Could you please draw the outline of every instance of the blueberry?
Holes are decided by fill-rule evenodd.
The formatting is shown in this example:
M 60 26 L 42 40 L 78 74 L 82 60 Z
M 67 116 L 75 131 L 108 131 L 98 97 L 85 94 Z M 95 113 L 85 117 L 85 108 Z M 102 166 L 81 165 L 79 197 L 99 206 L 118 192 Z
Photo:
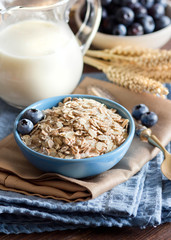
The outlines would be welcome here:
M 127 27 L 126 29 L 125 25 L 121 24 L 118 24 L 114 26 L 113 29 L 112 34 L 114 35 L 125 36 L 127 32 Z
M 149 10 L 149 14 L 155 19 L 158 19 L 159 18 L 165 14 L 165 9 L 163 5 L 159 3 L 154 4 Z
M 145 113 L 149 111 L 148 107 L 144 104 L 140 104 L 135 106 L 134 107 L 132 111 L 132 115 L 136 120 L 140 120 L 141 116 Z
M 163 5 L 165 8 L 167 5 L 167 0 L 155 0 L 155 3 L 159 3 Z
M 18 122 L 17 127 L 17 131 L 22 134 L 24 134 L 22 135 L 28 134 L 32 131 L 34 126 L 32 122 L 33 121 L 31 121 L 27 119 L 22 119 Z
M 161 18 L 155 20 L 155 27 L 156 25 L 155 29 L 156 31 L 164 28 L 168 26 L 169 24 L 170 26 L 171 21 L 169 17 L 167 16 L 164 16 L 160 17 Z
M 144 113 L 141 117 L 141 121 L 142 125 L 146 126 L 147 127 L 151 127 L 157 123 L 158 119 L 158 117 L 156 113 L 152 112 L 148 112 Z
M 146 14 L 147 16 L 147 10 L 142 4 L 138 3 L 137 3 L 133 5 L 132 6 L 132 10 L 134 11 L 135 17 L 136 18 L 140 18 L 145 16 Z
M 139 0 L 139 1 L 144 7 L 148 9 L 149 8 L 151 8 L 154 3 L 154 0 Z
M 39 121 L 43 119 L 44 116 L 42 111 L 35 109 L 27 109 L 29 110 L 25 111 L 22 117 L 23 118 L 29 119 L 29 120 L 33 122 L 33 124 L 35 124 Z
M 145 34 L 144 33 L 143 26 L 139 23 L 133 23 L 132 25 L 128 27 L 128 30 L 127 35 L 132 36 L 137 36 Z
M 140 25 L 141 23 L 144 29 L 144 33 L 149 33 L 153 32 L 155 28 L 155 24 L 153 18 L 151 16 L 147 15 L 148 16 L 144 16 L 144 17 L 139 19 Z
M 120 7 L 116 13 L 116 19 L 118 23 L 123 24 L 126 26 L 128 26 L 133 22 L 134 18 L 134 12 L 132 11 L 133 10 L 127 7 L 121 7 L 121 9 Z

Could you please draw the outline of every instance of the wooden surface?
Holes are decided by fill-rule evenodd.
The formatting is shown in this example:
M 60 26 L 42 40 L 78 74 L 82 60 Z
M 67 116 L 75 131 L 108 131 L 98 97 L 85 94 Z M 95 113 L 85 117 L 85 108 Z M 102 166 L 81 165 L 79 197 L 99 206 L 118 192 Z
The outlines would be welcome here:
M 127 228 L 129 227 L 121 228 L 108 228 L 86 229 L 80 230 L 58 231 L 38 234 L 38 233 L 28 235 L 24 234 L 14 235 L 10 235 L 0 234 L 0 239 L 3 240 L 171 240 L 171 224 L 167 224 L 161 225 L 155 228 L 150 227 L 146 229 L 142 230 L 134 228 Z
M 37 239 L 44 240 L 171 240 L 171 223 L 166 223 L 155 228 L 153 227 L 149 227 L 145 229 L 142 230 L 138 228 L 132 228 L 128 227 L 120 228 L 113 227 L 111 228 L 93 228 L 73 230 L 61 231 L 48 232 L 39 234 L 32 234 L 26 235 L 28 234 L 10 235 L 0 234 L 0 240 L 39 240 Z M 96 70 L 97 69 L 85 65 L 84 68 L 84 73 L 91 72 L 95 72 Z M 171 49 L 171 39 L 170 42 L 163 47 L 166 49 Z

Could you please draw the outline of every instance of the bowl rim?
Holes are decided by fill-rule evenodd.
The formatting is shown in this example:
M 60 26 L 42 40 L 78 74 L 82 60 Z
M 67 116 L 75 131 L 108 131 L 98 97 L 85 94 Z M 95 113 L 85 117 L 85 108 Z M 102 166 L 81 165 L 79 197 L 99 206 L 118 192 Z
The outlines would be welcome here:
M 36 102 L 30 105 L 21 111 L 16 118 L 14 122 L 13 132 L 14 136 L 15 139 L 18 145 L 28 152 L 35 155 L 36 156 L 43 159 L 56 161 L 65 162 L 71 162 L 69 163 L 76 162 L 82 162 L 87 161 L 85 162 L 95 161 L 99 161 L 99 158 L 104 158 L 104 156 L 108 156 L 113 154 L 114 152 L 116 153 L 123 149 L 127 143 L 133 139 L 135 131 L 135 124 L 133 118 L 128 110 L 120 104 L 114 101 L 110 100 L 109 99 L 91 95 L 79 94 L 69 94 L 65 95 L 61 95 L 44 99 Z M 53 101 L 54 100 L 59 98 L 60 100 L 62 97 L 62 100 L 57 101 L 56 105 L 66 97 L 72 97 L 93 99 L 97 101 L 101 99 L 101 103 L 106 102 L 113 105 L 114 104 L 117 108 L 115 109 L 120 110 L 121 110 L 126 114 L 129 119 L 129 133 L 127 138 L 120 146 L 113 150 L 109 152 L 99 156 L 86 158 L 76 159 L 67 159 L 54 157 L 50 156 L 37 152 L 25 145 L 23 141 L 21 139 L 20 135 L 17 130 L 17 126 L 18 122 L 25 111 L 31 108 L 36 108 L 43 105 L 44 103 Z M 107 105 L 106 103 L 103 104 Z M 47 109 L 46 107 L 44 110 Z
M 169 30 L 170 29 L 171 31 L 171 22 L 169 25 L 162 29 L 155 31 L 151 33 L 135 36 L 127 36 L 129 35 L 124 36 L 120 36 L 108 34 L 97 31 L 97 32 L 95 37 L 99 36 L 100 37 L 105 37 L 111 39 L 109 38 L 113 39 L 113 37 L 117 38 L 118 39 L 124 39 L 126 37 L 127 39 L 131 39 L 131 38 L 133 39 L 144 38 L 144 39 L 149 37 L 152 36 L 158 35 L 158 34 Z M 80 16 L 81 8 L 84 4 L 82 1 L 78 6 L 76 10 L 75 11 L 75 15 L 74 13 L 76 23 L 79 28 L 83 22 L 81 20 Z M 168 9 L 169 7 L 171 11 L 171 2 L 168 1 L 167 6 Z M 89 27 L 87 26 L 86 26 L 87 28 Z M 171 16 L 169 16 L 170 17 L 171 19 Z

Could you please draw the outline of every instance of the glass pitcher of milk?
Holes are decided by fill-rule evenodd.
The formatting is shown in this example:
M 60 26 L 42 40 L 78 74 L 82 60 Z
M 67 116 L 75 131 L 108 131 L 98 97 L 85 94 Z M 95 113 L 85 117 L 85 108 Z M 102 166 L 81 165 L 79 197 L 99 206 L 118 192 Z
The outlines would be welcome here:
M 82 73 L 83 65 L 83 55 L 89 47 L 100 23 L 101 15 L 101 11 L 100 0 L 87 0 L 87 9 L 86 18 L 75 37 L 68 24 L 69 14 L 71 7 L 75 2 L 75 0 L 22 0 L 18 1 L 12 0 L 1 1 L 3 4 L 1 9 L 0 32 L 0 97 L 11 105 L 19 108 L 23 108 L 38 100 L 49 97 L 71 93 L 79 82 Z M 89 19 L 89 28 L 85 25 Z M 90 10 L 93 10 L 93 15 Z

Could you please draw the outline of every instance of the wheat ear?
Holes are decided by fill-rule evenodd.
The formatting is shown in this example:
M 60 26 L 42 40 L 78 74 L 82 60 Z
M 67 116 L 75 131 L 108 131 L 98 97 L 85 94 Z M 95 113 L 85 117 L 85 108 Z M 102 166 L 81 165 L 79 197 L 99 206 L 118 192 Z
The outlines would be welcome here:
M 155 94 L 163 95 L 167 95 L 168 94 L 168 90 L 161 83 L 147 77 L 145 77 L 135 73 L 133 70 L 128 69 L 124 66 L 117 66 L 117 67 L 112 65 L 107 62 L 96 59 L 86 56 L 84 56 L 84 62 L 90 65 L 95 67 L 100 70 L 101 70 L 105 73 L 109 80 L 115 83 L 120 86 L 127 88 L 135 92 L 142 92 L 146 91 Z

